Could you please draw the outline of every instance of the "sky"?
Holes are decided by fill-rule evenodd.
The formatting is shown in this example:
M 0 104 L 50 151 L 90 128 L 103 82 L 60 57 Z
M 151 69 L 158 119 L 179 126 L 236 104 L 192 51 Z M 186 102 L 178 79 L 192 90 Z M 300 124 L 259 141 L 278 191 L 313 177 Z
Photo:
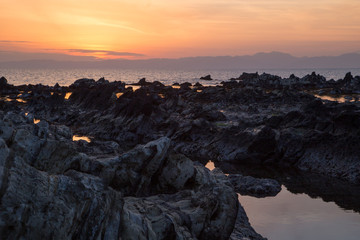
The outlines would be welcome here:
M 198 56 L 229 56 L 253 54 L 260 52 L 279 51 L 289 53 L 295 56 L 321 56 L 338 55 L 351 52 L 360 52 L 360 0 L 354 0 L 199 0 L 75 0 L 0 0 L 0 55 L 11 60 L 35 58 L 48 58 L 63 60 L 69 58 L 81 60 L 125 58 L 130 59 L 165 58 L 174 58 Z

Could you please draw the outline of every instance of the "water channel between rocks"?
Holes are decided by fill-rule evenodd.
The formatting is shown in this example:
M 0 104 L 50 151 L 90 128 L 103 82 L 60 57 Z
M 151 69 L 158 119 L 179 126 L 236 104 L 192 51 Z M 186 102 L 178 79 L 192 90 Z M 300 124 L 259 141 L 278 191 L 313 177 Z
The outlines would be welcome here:
M 313 198 L 304 193 L 295 194 L 291 192 L 283 185 L 280 193 L 274 197 L 259 198 L 247 196 L 238 195 L 239 201 L 244 208 L 251 224 L 254 230 L 270 240 L 287 240 L 291 239 L 302 240 L 311 240 L 315 239 L 320 240 L 337 240 L 341 239 L 352 240 L 358 240 L 360 235 L 360 214 L 352 210 L 344 210 L 333 202 L 326 202 L 319 197 Z M 214 162 L 210 161 L 205 166 L 212 171 L 215 167 Z M 344 195 L 344 198 L 348 197 Z

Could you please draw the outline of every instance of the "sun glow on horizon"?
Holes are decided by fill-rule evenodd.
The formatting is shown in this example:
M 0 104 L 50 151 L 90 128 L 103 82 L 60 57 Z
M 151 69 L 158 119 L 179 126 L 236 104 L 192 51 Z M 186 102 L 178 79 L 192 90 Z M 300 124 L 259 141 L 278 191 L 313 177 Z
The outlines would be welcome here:
M 159 57 L 175 58 L 179 57 L 209 55 L 231 55 L 252 54 L 257 52 L 276 51 L 287 52 L 296 55 L 329 55 L 360 50 L 360 4 L 358 0 L 320 0 L 316 2 L 308 0 L 301 1 L 273 0 L 234 0 L 226 1 L 210 0 L 206 1 L 188 0 L 167 2 L 163 0 L 140 0 L 135 2 L 128 0 L 56 0 L 50 1 L 0 0 L 0 28 L 2 32 L 0 43 L 0 51 L 32 52 L 70 55 L 98 59 L 109 59 L 124 58 L 137 59 Z

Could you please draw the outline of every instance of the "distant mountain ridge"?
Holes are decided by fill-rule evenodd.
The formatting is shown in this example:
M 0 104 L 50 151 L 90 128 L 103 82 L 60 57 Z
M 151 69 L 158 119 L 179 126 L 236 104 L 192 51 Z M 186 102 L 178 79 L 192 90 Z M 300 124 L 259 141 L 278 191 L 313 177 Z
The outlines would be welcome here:
M 194 70 L 198 69 L 205 70 L 209 70 L 258 69 L 291 69 L 324 68 L 360 68 L 360 53 L 350 53 L 337 56 L 303 57 L 296 57 L 289 54 L 278 52 L 271 52 L 269 53 L 258 53 L 253 55 L 235 56 L 218 56 L 212 57 L 208 56 L 198 57 L 190 57 L 174 59 L 160 58 L 137 60 L 120 59 L 114 60 L 82 61 L 70 61 L 40 60 L 36 60 L 0 62 L 0 68 L 103 68 L 136 69 L 158 69 L 181 70 Z

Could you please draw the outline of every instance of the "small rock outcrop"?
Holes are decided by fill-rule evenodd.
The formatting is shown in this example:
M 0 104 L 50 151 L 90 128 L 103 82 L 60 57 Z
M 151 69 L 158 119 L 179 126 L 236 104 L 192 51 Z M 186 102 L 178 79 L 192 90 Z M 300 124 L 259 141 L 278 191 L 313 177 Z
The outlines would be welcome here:
M 130 85 L 144 86 L 151 85 L 151 83 L 147 81 L 146 82 L 146 78 L 142 78 L 136 83 Z
M 90 87 L 95 85 L 96 83 L 94 79 L 84 78 L 80 79 L 79 79 L 74 82 L 70 87 Z
M 0 87 L 2 88 L 6 86 L 7 86 L 8 82 L 7 84 L 7 79 L 6 78 L 2 76 L 0 79 Z
M 230 174 L 228 177 L 236 192 L 240 193 L 242 195 L 248 195 L 256 197 L 261 197 L 276 196 L 281 190 L 281 185 L 276 180 L 272 179 L 262 179 L 256 178 L 249 176 L 244 176 L 240 174 Z
M 209 81 L 213 80 L 211 77 L 211 75 L 207 75 L 199 78 L 202 80 L 206 80 Z

